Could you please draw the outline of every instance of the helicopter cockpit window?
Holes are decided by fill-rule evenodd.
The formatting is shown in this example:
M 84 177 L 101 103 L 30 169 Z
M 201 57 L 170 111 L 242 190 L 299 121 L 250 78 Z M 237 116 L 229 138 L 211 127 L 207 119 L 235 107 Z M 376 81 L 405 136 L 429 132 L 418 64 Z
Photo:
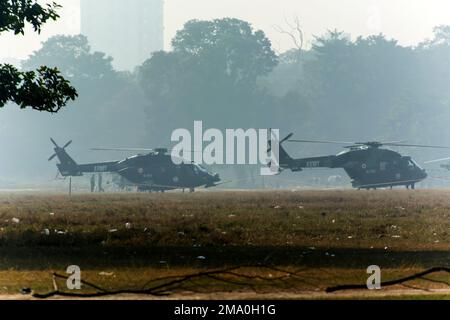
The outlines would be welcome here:
M 404 159 L 404 160 L 408 168 L 412 170 L 416 168 L 420 168 L 420 166 L 411 158 L 407 157 L 405 158 Z
M 418 168 L 421 169 L 422 169 L 419 164 L 412 159 L 409 159 L 409 161 L 413 166 Z
M 198 164 L 194 164 L 193 168 L 195 173 L 201 172 L 204 173 L 208 173 L 208 171 L 202 166 Z

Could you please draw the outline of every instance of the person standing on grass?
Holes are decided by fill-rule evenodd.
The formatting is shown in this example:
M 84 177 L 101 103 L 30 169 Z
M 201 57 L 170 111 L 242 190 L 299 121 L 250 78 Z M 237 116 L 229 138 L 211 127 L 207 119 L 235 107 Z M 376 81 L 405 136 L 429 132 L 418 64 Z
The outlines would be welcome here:
M 90 179 L 91 194 L 92 193 L 95 191 L 95 175 L 92 175 Z

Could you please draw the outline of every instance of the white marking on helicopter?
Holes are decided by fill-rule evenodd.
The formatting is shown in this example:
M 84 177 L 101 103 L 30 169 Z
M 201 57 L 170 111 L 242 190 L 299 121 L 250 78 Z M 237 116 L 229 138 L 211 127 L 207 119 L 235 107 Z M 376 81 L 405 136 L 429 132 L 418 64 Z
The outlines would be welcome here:
M 306 166 L 306 167 L 311 168 L 320 167 L 320 161 L 307 161 Z
M 99 166 L 94 166 L 94 172 L 106 172 L 107 170 L 107 166 L 105 165 L 101 165 Z

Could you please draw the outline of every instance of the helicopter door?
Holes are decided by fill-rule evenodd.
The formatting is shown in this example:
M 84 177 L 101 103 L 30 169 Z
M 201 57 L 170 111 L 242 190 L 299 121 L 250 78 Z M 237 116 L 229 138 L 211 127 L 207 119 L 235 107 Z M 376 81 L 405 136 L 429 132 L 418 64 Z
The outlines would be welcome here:
M 172 178 L 172 181 L 176 184 L 180 183 L 180 179 L 184 178 L 183 177 L 183 174 L 182 169 L 180 165 L 176 165 L 175 168 L 175 174 Z

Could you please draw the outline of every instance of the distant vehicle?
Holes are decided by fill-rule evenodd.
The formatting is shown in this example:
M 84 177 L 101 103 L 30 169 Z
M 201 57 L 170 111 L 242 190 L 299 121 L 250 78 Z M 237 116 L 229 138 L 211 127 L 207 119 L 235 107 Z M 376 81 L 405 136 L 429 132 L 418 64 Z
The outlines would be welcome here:
M 132 185 L 136 186 L 138 191 L 159 191 L 163 192 L 167 190 L 180 189 L 188 189 L 192 192 L 199 187 L 204 187 L 208 188 L 217 186 L 220 181 L 219 174 L 215 174 L 210 172 L 200 165 L 193 162 L 175 164 L 165 148 L 149 149 L 138 149 L 149 153 L 143 154 L 139 154 L 117 161 L 83 164 L 77 164 L 68 154 L 65 149 L 73 142 L 70 141 L 61 148 L 51 137 L 50 141 L 54 144 L 54 154 L 47 160 L 52 161 L 56 156 L 60 162 L 56 165 L 62 177 L 73 176 L 81 176 L 86 173 L 115 173 L 123 177 L 127 185 Z M 125 150 L 129 151 L 137 149 L 96 149 L 99 150 Z
M 350 142 L 310 140 L 289 140 L 293 135 L 292 133 L 280 142 L 280 152 L 279 157 L 281 169 L 289 169 L 294 172 L 301 171 L 306 168 L 340 168 L 344 169 L 352 181 L 352 187 L 360 189 L 373 189 L 400 186 L 407 186 L 405 187 L 415 189 L 415 184 L 427 178 L 427 173 L 411 157 L 402 155 L 391 150 L 381 148 L 382 146 L 401 147 L 434 148 L 441 148 L 450 149 L 450 147 L 425 145 L 406 144 L 398 142 L 358 142 L 354 143 Z M 293 159 L 285 150 L 282 145 L 285 141 L 300 143 L 315 143 L 338 144 L 344 145 L 346 150 L 336 155 L 309 158 Z
M 329 176 L 327 180 L 327 184 L 332 185 L 334 185 L 341 184 L 343 180 L 343 177 L 340 175 L 331 175 L 333 176 Z

